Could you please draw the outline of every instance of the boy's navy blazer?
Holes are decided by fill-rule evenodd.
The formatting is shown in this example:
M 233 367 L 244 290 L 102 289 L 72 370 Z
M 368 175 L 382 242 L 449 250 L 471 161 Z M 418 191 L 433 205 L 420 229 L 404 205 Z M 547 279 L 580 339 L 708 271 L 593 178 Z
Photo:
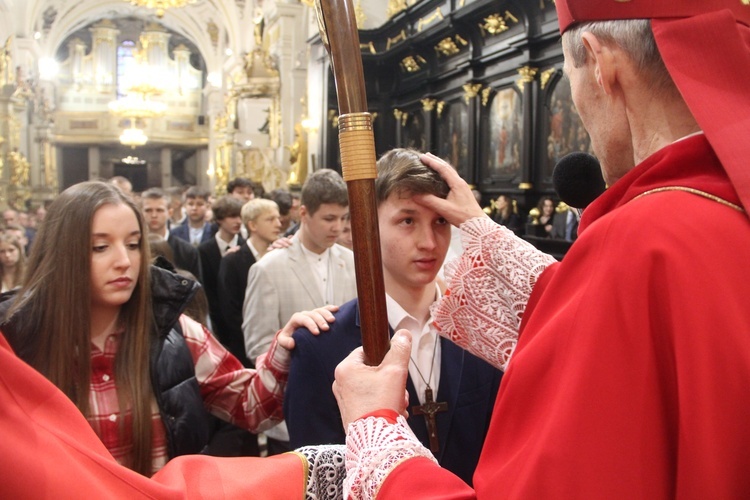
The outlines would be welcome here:
M 337 404 L 331 389 L 336 366 L 353 350 L 361 345 L 360 319 L 356 299 L 341 306 L 329 331 L 314 336 L 306 328 L 299 329 L 294 333 L 295 347 L 293 351 L 288 384 L 284 399 L 284 413 L 290 435 L 290 443 L 293 449 L 304 445 L 344 443 L 345 435 Z M 469 484 L 478 460 L 489 424 L 502 373 L 484 361 L 470 354 L 446 339 L 441 338 L 441 370 L 436 402 L 448 402 L 448 411 L 436 415 L 440 448 L 436 458 L 443 467 L 453 472 Z M 429 442 L 425 417 L 411 415 L 407 421 L 422 443 L 429 448 Z M 412 380 L 408 377 L 407 384 L 411 407 L 420 404 Z
M 187 219 L 186 219 L 184 223 L 175 226 L 170 229 L 170 233 L 190 243 L 189 225 Z M 214 236 L 217 231 L 217 226 L 214 224 L 206 223 L 203 228 L 203 232 L 200 243 L 210 240 Z

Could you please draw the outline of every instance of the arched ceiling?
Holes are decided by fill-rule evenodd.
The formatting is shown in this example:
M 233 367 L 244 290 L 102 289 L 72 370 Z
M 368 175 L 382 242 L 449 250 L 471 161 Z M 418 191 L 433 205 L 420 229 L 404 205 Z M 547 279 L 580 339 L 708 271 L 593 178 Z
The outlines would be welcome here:
M 16 51 L 23 50 L 18 60 L 20 64 L 32 65 L 41 58 L 54 57 L 60 47 L 70 35 L 102 19 L 140 18 L 146 21 L 157 21 L 167 29 L 186 38 L 198 49 L 208 72 L 219 72 L 242 62 L 242 54 L 252 50 L 254 42 L 252 24 L 253 12 L 257 6 L 266 9 L 272 4 L 300 4 L 300 0 L 196 0 L 185 7 L 168 9 L 162 19 L 158 19 L 153 10 L 131 5 L 127 0 L 0 0 L 0 45 L 9 35 L 16 35 Z M 386 21 L 385 13 L 387 0 L 353 0 L 365 17 L 364 28 L 374 28 Z
M 149 21 L 145 19 L 133 17 L 117 17 L 112 19 L 119 31 L 118 40 L 118 44 L 123 40 L 129 40 L 137 42 L 141 34 Z M 192 40 L 178 33 L 170 32 L 169 43 L 169 49 L 170 58 L 174 48 L 181 45 L 187 47 L 191 54 L 190 62 L 195 69 L 205 70 L 205 64 L 201 53 L 194 44 Z M 63 61 L 69 57 L 69 42 L 74 38 L 81 39 L 90 50 L 93 46 L 91 29 L 93 23 L 69 34 L 65 42 L 58 46 L 55 56 L 58 61 Z
M 3 16 L 2 23 L 13 26 L 17 37 L 31 37 L 36 32 L 44 33 L 40 45 L 43 51 L 52 53 L 62 41 L 72 32 L 99 19 L 106 18 L 127 17 L 156 18 L 153 10 L 131 5 L 128 0 L 0 0 L 0 12 L 7 12 L 11 16 Z M 256 5 L 262 6 L 264 0 L 193 0 L 192 4 L 182 8 L 168 9 L 160 21 L 169 29 L 181 33 L 190 38 L 199 46 L 201 39 L 208 38 L 207 23 L 212 22 L 225 32 L 230 47 L 238 43 L 247 35 L 246 24 L 250 22 Z M 353 0 L 365 17 L 365 29 L 378 27 L 386 21 L 385 11 L 387 2 L 383 0 Z M 282 3 L 299 4 L 301 0 L 265 0 L 266 3 Z
M 123 0 L 0 0 L 0 13 L 4 6 L 13 18 L 12 27 L 17 40 L 36 40 L 33 49 L 37 58 L 53 57 L 61 45 L 71 34 L 101 19 L 139 18 L 148 21 L 157 21 L 169 30 L 177 33 L 189 40 L 199 49 L 209 71 L 220 70 L 225 61 L 227 47 L 236 53 L 249 49 L 246 25 L 251 22 L 252 12 L 255 6 L 255 0 L 199 0 L 182 8 L 168 9 L 162 19 L 157 19 L 153 10 L 134 6 Z

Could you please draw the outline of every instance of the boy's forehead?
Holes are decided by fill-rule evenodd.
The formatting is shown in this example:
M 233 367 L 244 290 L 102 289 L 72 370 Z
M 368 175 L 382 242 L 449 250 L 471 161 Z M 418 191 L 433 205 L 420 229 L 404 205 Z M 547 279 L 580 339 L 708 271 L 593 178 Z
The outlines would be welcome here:
M 257 219 L 263 218 L 269 216 L 274 216 L 278 215 L 278 210 L 274 208 L 264 208 L 257 214 L 254 220 Z
M 409 189 L 405 188 L 396 188 L 387 196 L 385 201 L 396 201 L 396 200 L 405 202 L 409 201 L 413 201 L 413 198 L 419 194 Z
M 144 207 L 148 206 L 152 207 L 155 206 L 159 206 L 168 207 L 168 200 L 164 198 L 143 198 L 142 200 Z
M 417 194 L 410 190 L 404 189 L 392 191 L 386 198 L 384 201 L 379 204 L 379 207 L 386 204 L 398 210 L 414 212 L 417 211 L 432 214 L 436 212 L 424 206 L 417 203 L 414 198 Z

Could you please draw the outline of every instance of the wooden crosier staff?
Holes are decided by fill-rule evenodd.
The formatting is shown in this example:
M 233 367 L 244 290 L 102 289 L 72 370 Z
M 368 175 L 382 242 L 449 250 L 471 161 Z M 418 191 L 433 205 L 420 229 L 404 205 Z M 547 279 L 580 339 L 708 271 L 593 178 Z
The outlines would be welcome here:
M 329 53 L 336 86 L 339 109 L 339 136 L 342 171 L 348 190 L 362 340 L 366 364 L 379 365 L 389 348 L 389 335 L 378 227 L 377 209 L 374 184 L 377 173 L 372 118 L 368 111 L 359 39 L 353 6 L 351 0 L 315 0 L 321 38 Z

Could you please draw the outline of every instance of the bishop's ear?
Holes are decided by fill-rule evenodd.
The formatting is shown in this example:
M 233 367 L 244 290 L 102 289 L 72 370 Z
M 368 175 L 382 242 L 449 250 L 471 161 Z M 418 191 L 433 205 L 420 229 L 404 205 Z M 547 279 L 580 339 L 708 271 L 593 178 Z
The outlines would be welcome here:
M 606 94 L 612 94 L 616 82 L 617 76 L 615 54 L 611 46 L 602 42 L 597 36 L 590 32 L 584 32 L 581 36 L 583 44 L 586 50 L 586 59 L 594 62 L 594 72 L 597 83 Z

